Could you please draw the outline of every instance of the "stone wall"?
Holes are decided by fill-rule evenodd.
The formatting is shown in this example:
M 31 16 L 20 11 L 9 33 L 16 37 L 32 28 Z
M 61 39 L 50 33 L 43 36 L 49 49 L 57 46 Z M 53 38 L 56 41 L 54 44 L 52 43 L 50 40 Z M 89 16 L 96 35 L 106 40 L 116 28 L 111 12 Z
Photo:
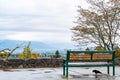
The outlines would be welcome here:
M 37 68 L 50 67 L 62 67 L 62 63 L 63 59 L 55 59 L 49 58 L 51 59 L 42 58 L 44 59 L 30 59 L 26 60 L 20 59 L 14 59 L 4 60 L 0 60 L 0 68 Z M 115 61 L 116 65 L 120 65 L 120 58 L 116 58 Z
M 0 60 L 0 68 L 36 68 L 49 67 L 62 67 L 62 61 L 64 60 L 60 59 L 30 59 L 26 60 L 20 59 L 11 59 L 7 60 Z

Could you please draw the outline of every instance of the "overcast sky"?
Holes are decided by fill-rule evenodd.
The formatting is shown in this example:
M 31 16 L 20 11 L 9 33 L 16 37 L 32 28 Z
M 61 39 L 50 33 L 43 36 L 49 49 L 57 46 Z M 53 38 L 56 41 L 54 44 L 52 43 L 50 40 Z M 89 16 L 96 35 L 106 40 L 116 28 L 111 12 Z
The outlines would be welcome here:
M 72 33 L 70 30 L 71 26 L 72 27 L 76 25 L 72 22 L 76 20 L 77 12 L 77 8 L 78 4 L 84 7 L 86 7 L 87 6 L 85 2 L 85 0 L 0 0 L 0 37 L 1 35 L 0 40 L 8 39 L 13 40 L 19 40 L 36 41 L 40 41 L 44 42 L 49 41 L 49 42 L 53 41 L 60 42 L 70 42 Z

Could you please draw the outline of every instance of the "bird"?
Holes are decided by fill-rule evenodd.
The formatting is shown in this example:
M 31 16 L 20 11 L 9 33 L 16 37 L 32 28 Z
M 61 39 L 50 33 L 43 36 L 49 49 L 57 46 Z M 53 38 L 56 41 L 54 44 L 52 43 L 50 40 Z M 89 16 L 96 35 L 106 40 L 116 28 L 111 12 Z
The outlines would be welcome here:
M 103 73 L 98 70 L 94 70 L 92 72 L 96 73 L 94 74 L 99 74 L 97 73 L 101 74 Z
M 98 70 L 93 70 L 92 72 L 96 73 L 95 74 L 95 78 L 99 77 L 96 75 L 98 74 L 102 74 L 102 72 Z

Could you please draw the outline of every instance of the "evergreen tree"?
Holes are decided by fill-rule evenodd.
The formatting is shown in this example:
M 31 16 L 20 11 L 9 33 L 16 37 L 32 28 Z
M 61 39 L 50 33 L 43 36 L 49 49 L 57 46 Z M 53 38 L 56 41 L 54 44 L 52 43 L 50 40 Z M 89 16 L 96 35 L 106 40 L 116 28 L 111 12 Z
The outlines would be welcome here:
M 61 56 L 58 50 L 55 52 L 55 58 L 60 58 Z

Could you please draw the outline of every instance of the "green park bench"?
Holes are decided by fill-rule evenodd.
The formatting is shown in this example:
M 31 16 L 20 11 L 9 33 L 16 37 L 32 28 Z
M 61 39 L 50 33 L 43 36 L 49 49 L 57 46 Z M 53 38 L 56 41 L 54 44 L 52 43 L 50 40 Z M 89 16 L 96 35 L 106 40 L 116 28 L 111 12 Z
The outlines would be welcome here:
M 103 50 L 99 51 L 74 51 L 68 50 L 66 55 L 66 59 L 64 60 L 63 61 L 63 76 L 68 78 L 69 73 L 67 72 L 69 71 L 68 68 L 71 67 L 107 67 L 107 74 L 108 74 L 110 73 L 109 68 L 111 66 L 113 70 L 113 77 L 115 74 L 115 53 L 114 49 L 113 51 L 105 51 L 107 50 L 101 51 Z M 90 64 L 80 64 L 83 63 L 85 62 L 92 63 Z

